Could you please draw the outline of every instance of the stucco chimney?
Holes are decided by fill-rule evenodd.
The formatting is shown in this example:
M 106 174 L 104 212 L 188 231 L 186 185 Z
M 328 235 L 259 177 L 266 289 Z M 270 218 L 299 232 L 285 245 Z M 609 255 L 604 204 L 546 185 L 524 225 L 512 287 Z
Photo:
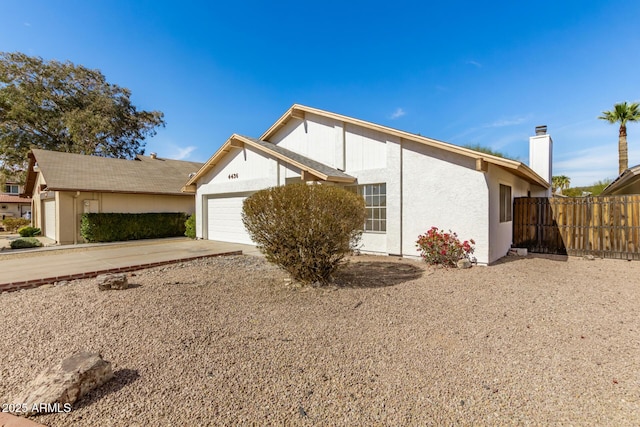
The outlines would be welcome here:
M 551 138 L 547 133 L 547 125 L 535 127 L 535 136 L 530 137 L 529 142 L 529 167 L 548 182 L 551 183 L 552 175 L 552 156 L 553 142 Z M 551 187 L 545 193 L 547 197 L 551 197 Z

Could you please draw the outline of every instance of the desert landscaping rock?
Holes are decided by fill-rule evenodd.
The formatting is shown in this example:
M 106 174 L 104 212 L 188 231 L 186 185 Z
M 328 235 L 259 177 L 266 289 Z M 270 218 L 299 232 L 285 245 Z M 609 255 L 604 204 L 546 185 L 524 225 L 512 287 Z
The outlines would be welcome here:
M 113 378 L 111 363 L 104 360 L 99 354 L 80 351 L 65 359 L 52 368 L 45 370 L 26 387 L 26 391 L 11 402 L 20 405 L 21 409 L 17 414 L 22 415 L 29 415 L 35 412 L 40 413 L 47 408 L 59 408 L 51 405 L 57 403 L 61 405 L 75 403 L 79 398 Z
M 114 274 L 105 274 L 97 276 L 95 280 L 98 286 L 98 289 L 102 291 L 107 290 L 123 290 L 128 289 L 129 285 L 127 275 L 123 273 L 116 273 Z
M 466 259 L 461 259 L 457 261 L 457 268 L 462 269 L 467 269 L 472 267 L 472 264 L 470 260 Z
M 285 284 L 286 274 L 259 257 L 241 256 L 197 260 L 176 268 L 166 267 L 137 271 L 136 286 L 125 292 L 99 292 L 93 279 L 72 281 L 66 286 L 0 294 L 0 318 L 11 327 L 0 328 L 0 403 L 9 402 L 40 372 L 73 352 L 84 350 L 100 353 L 113 364 L 114 378 L 77 401 L 71 413 L 53 413 L 33 418 L 46 426 L 205 425 L 598 425 L 633 426 L 640 425 L 640 293 L 638 287 L 640 263 L 600 259 L 586 263 L 579 257 L 560 260 L 531 255 L 506 258 L 495 266 L 466 269 L 429 268 L 422 262 L 370 256 L 353 257 L 332 286 L 294 289 Z

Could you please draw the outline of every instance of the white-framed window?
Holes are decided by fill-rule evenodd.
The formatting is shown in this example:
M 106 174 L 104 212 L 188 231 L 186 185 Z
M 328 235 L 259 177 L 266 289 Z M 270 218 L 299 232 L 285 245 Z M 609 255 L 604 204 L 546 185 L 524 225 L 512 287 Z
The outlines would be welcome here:
M 19 194 L 19 185 L 15 184 L 5 184 L 4 192 L 10 194 Z
M 386 212 L 386 183 L 379 183 L 377 184 L 368 184 L 346 187 L 348 190 L 356 193 L 364 197 L 367 215 L 364 227 L 364 231 L 369 232 L 386 232 L 386 221 L 387 217 Z
M 500 222 L 507 222 L 512 221 L 512 196 L 511 187 L 507 185 L 500 184 Z

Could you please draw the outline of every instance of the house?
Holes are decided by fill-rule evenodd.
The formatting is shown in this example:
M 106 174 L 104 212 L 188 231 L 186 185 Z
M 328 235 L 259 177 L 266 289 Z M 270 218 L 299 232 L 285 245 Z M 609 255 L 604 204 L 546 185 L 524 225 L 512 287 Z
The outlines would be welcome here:
M 24 194 L 32 197 L 32 221 L 34 226 L 42 229 L 43 235 L 61 244 L 71 244 L 82 242 L 80 234 L 80 222 L 82 213 L 126 213 L 177 212 L 194 213 L 194 195 L 181 192 L 184 182 L 201 167 L 202 163 L 165 159 L 157 157 L 153 152 L 150 157 L 139 155 L 133 160 L 109 158 L 34 149 L 29 154 L 29 166 Z
M 640 194 L 640 164 L 627 169 L 605 188 L 600 195 L 605 196 Z
M 2 193 L 0 191 L 0 221 L 6 218 L 21 218 L 19 217 L 30 218 L 31 212 L 31 198 L 21 197 L 20 194 L 23 188 L 19 183 L 9 181 L 5 183 Z
M 417 237 L 433 226 L 457 232 L 461 239 L 474 239 L 476 243 L 475 255 L 479 263 L 488 264 L 504 256 L 509 250 L 512 240 L 512 199 L 521 196 L 550 196 L 552 142 L 544 127 L 537 130 L 537 135 L 530 138 L 531 168 L 518 161 L 501 158 L 396 129 L 301 105 L 294 105 L 257 139 L 234 134 L 221 147 L 187 183 L 184 190 L 196 195 L 197 238 L 243 243 L 252 243 L 241 222 L 242 201 L 248 196 L 261 189 L 302 181 L 345 186 L 365 197 L 368 217 L 364 226 L 361 252 L 407 256 L 419 256 L 415 244 Z

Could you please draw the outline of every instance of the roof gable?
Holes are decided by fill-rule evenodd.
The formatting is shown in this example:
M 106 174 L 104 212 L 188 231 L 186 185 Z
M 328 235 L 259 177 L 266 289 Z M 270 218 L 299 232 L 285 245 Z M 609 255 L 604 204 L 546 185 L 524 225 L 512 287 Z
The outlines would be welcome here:
M 165 194 L 182 195 L 181 188 L 189 178 L 191 173 L 195 173 L 201 167 L 202 163 L 182 161 L 141 156 L 135 160 L 120 159 L 59 152 L 37 149 L 33 149 L 29 155 L 30 161 L 25 194 L 32 195 L 35 182 L 35 176 L 34 165 L 37 164 L 49 190 L 58 191 L 83 191 L 152 194 Z
M 304 120 L 307 113 L 333 119 L 343 123 L 347 123 L 401 138 L 401 139 L 413 141 L 439 149 L 458 154 L 476 160 L 477 170 L 486 170 L 486 164 L 493 164 L 531 183 L 548 189 L 551 185 L 522 162 L 491 155 L 430 138 L 358 119 L 298 104 L 295 104 L 276 121 L 259 139 L 264 141 L 268 141 L 291 120 Z
M 273 143 L 239 135 L 233 134 L 220 148 L 187 183 L 183 189 L 186 192 L 195 192 L 194 186 L 198 179 L 218 164 L 221 159 L 234 148 L 242 148 L 244 144 L 250 146 L 258 151 L 283 161 L 298 168 L 305 173 L 312 179 L 334 182 L 350 183 L 355 182 L 356 178 L 345 173 L 344 172 L 279 146 Z

